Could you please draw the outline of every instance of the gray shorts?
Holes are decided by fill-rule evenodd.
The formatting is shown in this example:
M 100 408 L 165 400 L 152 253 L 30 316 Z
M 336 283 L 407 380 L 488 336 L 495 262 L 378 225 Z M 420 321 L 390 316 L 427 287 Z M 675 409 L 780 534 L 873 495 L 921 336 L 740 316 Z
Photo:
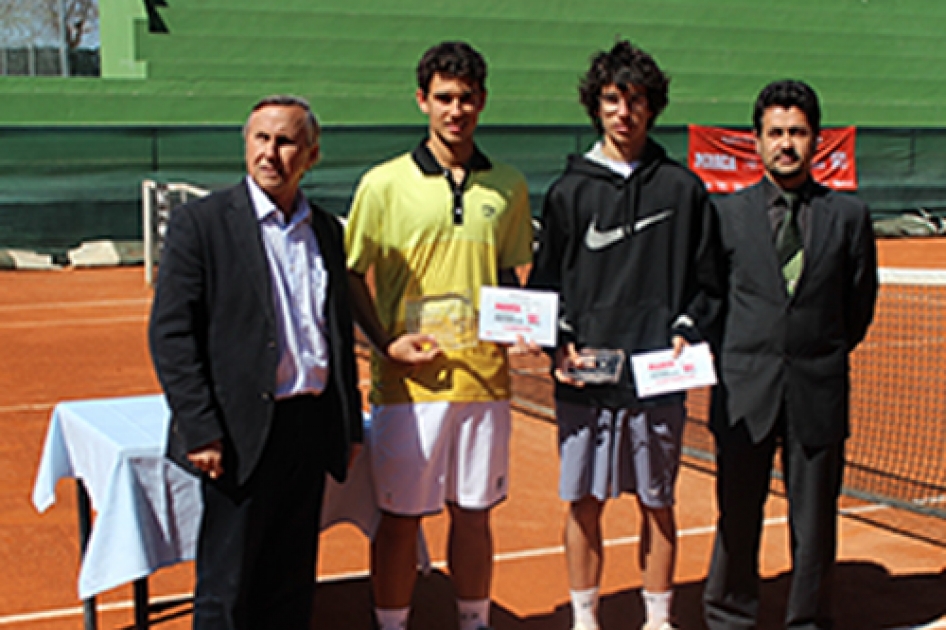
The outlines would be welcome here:
M 636 494 L 644 505 L 651 508 L 673 507 L 675 484 L 679 468 L 681 443 L 685 419 L 684 404 L 675 404 L 633 412 L 629 409 L 594 407 L 556 401 L 561 463 L 559 492 L 561 499 L 572 502 L 591 494 L 601 501 L 618 496 L 623 492 Z

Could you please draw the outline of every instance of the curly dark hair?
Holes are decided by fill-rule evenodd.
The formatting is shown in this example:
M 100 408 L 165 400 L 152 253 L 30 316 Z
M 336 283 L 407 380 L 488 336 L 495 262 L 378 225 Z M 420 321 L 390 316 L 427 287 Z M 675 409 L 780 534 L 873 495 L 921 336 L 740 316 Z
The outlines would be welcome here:
M 753 114 L 753 128 L 757 134 L 762 132 L 762 120 L 765 110 L 775 105 L 787 109 L 795 106 L 804 113 L 810 126 L 816 135 L 820 132 L 821 113 L 818 96 L 810 86 L 802 81 L 787 79 L 773 82 L 764 87 L 759 94 L 755 103 Z
M 462 79 L 468 81 L 484 92 L 487 69 L 483 56 L 466 42 L 456 41 L 447 41 L 432 47 L 425 52 L 419 62 L 416 71 L 417 83 L 423 94 L 427 95 L 433 76 L 438 73 L 449 77 Z
M 590 68 L 580 80 L 579 89 L 580 101 L 585 108 L 598 133 L 604 133 L 599 114 L 599 101 L 603 87 L 615 83 L 622 92 L 632 85 L 642 86 L 646 91 L 646 96 L 650 110 L 653 114 L 649 123 L 650 127 L 668 103 L 668 89 L 670 78 L 659 67 L 651 55 L 633 45 L 627 40 L 617 41 L 609 52 L 600 51 L 592 57 Z

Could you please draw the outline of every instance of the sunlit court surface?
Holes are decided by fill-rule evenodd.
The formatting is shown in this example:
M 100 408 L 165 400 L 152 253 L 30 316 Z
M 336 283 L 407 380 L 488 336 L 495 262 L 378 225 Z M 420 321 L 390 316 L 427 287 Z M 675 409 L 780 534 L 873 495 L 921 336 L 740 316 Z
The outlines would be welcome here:
M 152 293 L 140 267 L 0 273 L 0 346 L 4 363 L 0 375 L 0 479 L 0 626 L 15 628 L 82 628 L 83 617 L 76 584 L 80 556 L 74 481 L 59 482 L 56 505 L 40 516 L 31 503 L 33 483 L 52 409 L 60 401 L 159 393 L 148 355 L 145 332 Z M 557 497 L 558 463 L 555 428 L 546 413 L 551 404 L 547 376 L 535 376 L 540 366 L 519 360 L 509 499 L 494 512 L 495 564 L 492 623 L 496 629 L 566 630 L 571 622 L 561 535 L 564 505 Z M 905 628 L 946 629 L 946 520 L 847 496 L 841 502 L 839 562 L 835 577 L 838 629 Z M 700 600 L 713 538 L 715 512 L 713 462 L 688 450 L 677 491 L 679 550 L 675 611 L 677 624 L 684 630 L 702 628 Z M 356 528 L 341 524 L 322 535 L 314 628 L 369 630 L 371 605 L 367 577 L 368 542 Z M 603 629 L 638 628 L 642 620 L 639 573 L 636 567 L 638 516 L 631 498 L 611 502 L 605 513 L 606 556 L 601 617 Z M 785 504 L 777 479 L 768 506 L 760 568 L 764 574 L 760 628 L 779 628 L 789 581 L 789 543 Z M 410 628 L 418 630 L 450 630 L 456 627 L 454 601 L 445 566 L 445 518 L 428 518 L 425 531 L 434 563 L 432 572 L 418 582 Z M 152 628 L 188 628 L 191 624 L 192 563 L 183 563 L 159 570 L 150 578 Z M 946 268 L 946 244 L 935 240 L 879 241 L 881 266 Z M 131 586 L 125 585 L 98 596 L 99 628 L 130 628 L 134 623 Z M 904 436 L 920 430 L 920 423 L 944 424 L 946 416 L 924 417 L 937 407 L 907 405 L 897 425 Z M 945 375 L 919 372 L 910 376 L 924 388 L 935 389 Z M 693 397 L 692 415 L 704 413 L 705 395 Z M 895 439 L 889 443 L 892 459 L 906 459 Z M 929 445 L 942 458 L 945 444 Z M 361 359 L 362 380 L 368 376 Z

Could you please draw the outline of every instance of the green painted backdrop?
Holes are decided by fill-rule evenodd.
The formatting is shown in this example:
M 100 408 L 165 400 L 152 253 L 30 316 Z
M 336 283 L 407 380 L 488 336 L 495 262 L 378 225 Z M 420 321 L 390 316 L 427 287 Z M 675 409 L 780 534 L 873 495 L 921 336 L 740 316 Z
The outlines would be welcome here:
M 670 105 L 654 133 L 679 160 L 686 157 L 686 123 L 748 126 L 752 101 L 763 84 L 784 76 L 808 80 L 822 95 L 826 125 L 857 125 L 860 193 L 879 214 L 921 207 L 946 211 L 946 3 L 929 0 L 436 0 L 170 0 L 149 21 L 143 0 L 100 0 L 102 78 L 0 77 L 0 246 L 60 250 L 91 238 L 140 238 L 140 180 L 148 178 L 217 187 L 237 180 L 242 171 L 239 128 L 250 105 L 265 93 L 288 92 L 308 96 L 326 127 L 322 162 L 305 180 L 306 192 L 334 212 L 344 213 L 356 179 L 369 165 L 412 147 L 422 136 L 424 120 L 413 102 L 415 63 L 427 46 L 445 39 L 466 39 L 484 52 L 490 64 L 489 99 L 479 140 L 490 153 L 521 168 L 528 177 L 534 212 L 569 151 L 582 150 L 594 137 L 577 101 L 576 84 L 592 53 L 625 36 L 649 51 L 672 77 Z
M 278 0 L 170 0 L 156 11 L 169 33 L 149 33 L 143 0 L 100 0 L 103 73 L 102 79 L 0 78 L 0 124 L 181 124 L 240 123 L 251 101 L 261 94 L 288 91 L 308 96 L 327 124 L 406 124 L 420 121 L 412 100 L 414 66 L 423 49 L 437 41 L 454 37 L 469 40 L 486 54 L 490 63 L 490 104 L 483 122 L 497 124 L 572 124 L 584 122 L 575 101 L 575 84 L 592 51 L 609 45 L 617 35 L 628 37 L 652 53 L 672 75 L 671 104 L 661 123 L 746 124 L 749 103 L 763 83 L 790 75 L 811 82 L 825 99 L 825 123 L 865 126 L 946 126 L 946 3 L 927 0 L 481 0 Z

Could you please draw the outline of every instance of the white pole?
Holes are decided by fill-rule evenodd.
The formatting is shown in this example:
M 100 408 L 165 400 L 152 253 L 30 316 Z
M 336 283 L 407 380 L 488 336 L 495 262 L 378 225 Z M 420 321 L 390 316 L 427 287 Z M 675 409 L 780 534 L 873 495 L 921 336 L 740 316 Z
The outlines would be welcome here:
M 143 244 L 145 280 L 148 286 L 153 285 L 153 277 L 155 258 L 155 250 L 153 217 L 154 211 L 153 202 L 151 192 L 155 185 L 155 181 L 144 179 L 141 186 L 142 205 Z

